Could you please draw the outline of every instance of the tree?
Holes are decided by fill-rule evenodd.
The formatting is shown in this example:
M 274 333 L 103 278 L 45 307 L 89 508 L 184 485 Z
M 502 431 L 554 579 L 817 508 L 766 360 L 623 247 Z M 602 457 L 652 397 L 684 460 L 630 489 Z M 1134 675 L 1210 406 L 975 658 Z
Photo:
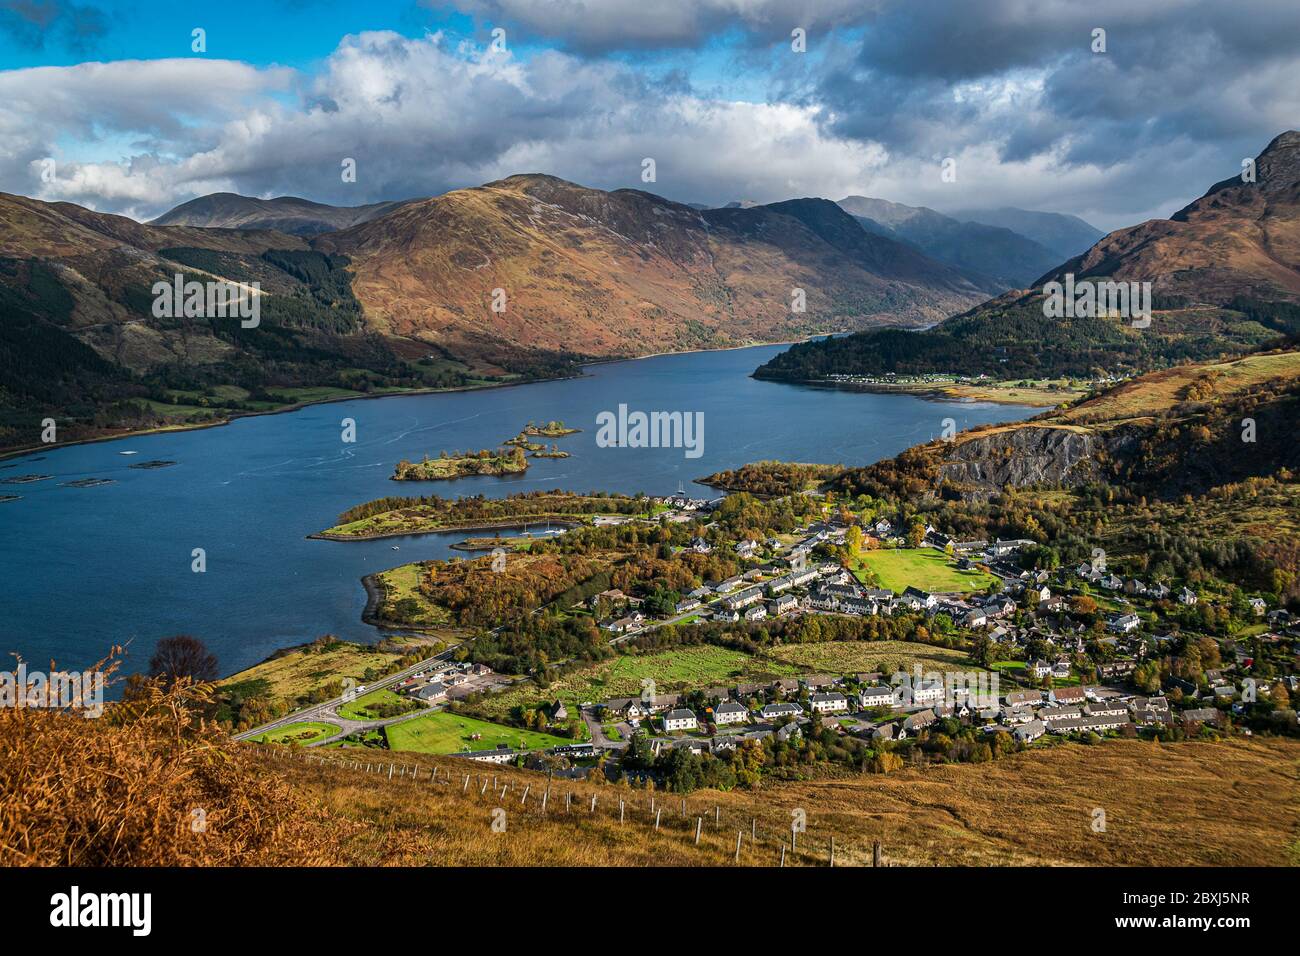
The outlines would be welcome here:
M 178 635 L 160 640 L 149 662 L 149 675 L 155 677 L 161 677 L 171 681 L 187 676 L 197 682 L 211 682 L 216 680 L 219 674 L 217 657 L 210 652 L 202 641 L 189 635 Z
M 845 541 L 848 552 L 851 558 L 857 556 L 862 547 L 864 537 L 861 528 L 856 524 L 849 527 L 846 533 Z

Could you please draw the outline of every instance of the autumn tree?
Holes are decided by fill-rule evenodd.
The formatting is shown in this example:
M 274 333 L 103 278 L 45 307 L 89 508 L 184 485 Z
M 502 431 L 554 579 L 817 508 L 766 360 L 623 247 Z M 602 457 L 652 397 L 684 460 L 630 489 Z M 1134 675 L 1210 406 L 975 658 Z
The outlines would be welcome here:
M 187 635 L 177 635 L 160 640 L 149 662 L 149 675 L 173 681 L 186 676 L 197 682 L 211 682 L 216 680 L 219 674 L 217 659 L 200 639 Z

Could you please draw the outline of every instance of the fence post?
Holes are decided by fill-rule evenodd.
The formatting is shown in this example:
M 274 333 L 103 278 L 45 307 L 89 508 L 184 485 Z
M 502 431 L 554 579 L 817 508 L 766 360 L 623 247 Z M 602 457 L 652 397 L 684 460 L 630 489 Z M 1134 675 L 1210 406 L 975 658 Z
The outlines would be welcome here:
M 780 861 L 779 866 L 783 869 L 785 862 L 786 850 L 786 846 L 784 842 L 782 842 L 781 847 Z
M 873 867 L 881 867 L 881 845 L 879 841 L 875 841 L 873 845 Z
M 694 843 L 698 845 L 701 837 L 702 821 L 702 817 L 697 817 L 697 827 L 696 829 Z
M 624 801 L 620 799 L 619 806 L 619 819 L 620 825 L 624 823 L 625 806 Z
M 661 807 L 660 809 L 656 811 L 655 824 L 654 830 L 658 832 L 660 822 L 660 818 L 662 811 Z
M 829 861 L 829 865 L 832 869 L 834 867 L 835 849 L 835 844 L 834 837 L 833 834 L 830 838 Z
M 740 860 L 740 853 L 743 836 L 743 830 L 738 829 L 735 854 L 735 862 L 738 864 Z

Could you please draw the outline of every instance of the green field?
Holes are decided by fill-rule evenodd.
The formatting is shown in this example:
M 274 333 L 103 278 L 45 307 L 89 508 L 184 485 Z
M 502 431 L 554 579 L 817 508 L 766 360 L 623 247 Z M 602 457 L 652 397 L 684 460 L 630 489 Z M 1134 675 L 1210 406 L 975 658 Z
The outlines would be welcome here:
M 543 690 L 529 683 L 488 697 L 479 708 L 490 715 L 506 715 L 515 705 L 529 708 L 559 699 L 564 702 L 571 715 L 577 715 L 580 704 L 587 701 L 598 702 L 611 698 L 639 696 L 642 692 L 642 679 L 653 680 L 657 693 L 662 693 L 796 675 L 801 670 L 786 663 L 752 657 L 742 652 L 710 645 L 683 647 L 660 653 L 628 654 L 562 675 Z
M 251 739 L 257 743 L 267 743 L 304 745 L 323 740 L 340 733 L 342 728 L 337 725 L 325 722 L 296 722 Z
M 390 750 L 442 754 L 494 749 L 498 744 L 505 744 L 512 748 L 538 749 L 573 743 L 572 740 L 538 732 L 509 727 L 445 711 L 439 711 L 386 727 L 385 731 Z M 476 734 L 480 735 L 479 739 L 471 739 Z
M 347 719 L 360 721 L 381 719 L 381 715 L 377 711 L 370 709 L 375 705 L 386 703 L 405 705 L 411 703 L 408 699 L 403 697 L 388 689 L 380 689 L 366 694 L 338 708 L 338 715 Z
M 863 583 L 872 584 L 900 593 L 909 586 L 932 592 L 956 592 L 967 593 L 983 590 L 997 580 L 985 571 L 958 569 L 944 553 L 932 548 L 905 549 L 899 548 L 864 552 L 855 563 L 854 572 Z

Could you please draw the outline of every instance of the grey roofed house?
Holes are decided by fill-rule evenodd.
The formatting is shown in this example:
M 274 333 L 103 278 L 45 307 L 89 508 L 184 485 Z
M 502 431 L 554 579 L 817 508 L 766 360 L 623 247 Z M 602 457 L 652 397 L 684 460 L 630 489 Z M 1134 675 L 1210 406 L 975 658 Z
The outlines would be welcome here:
M 747 709 L 744 705 L 734 701 L 727 701 L 718 705 L 714 710 L 714 714 L 723 713 L 733 714 L 738 713 L 747 713 Z
M 1018 706 L 1025 704 L 1035 704 L 1041 702 L 1044 696 L 1043 692 L 1039 691 L 1016 691 L 1008 693 L 1005 697 L 1007 705 Z
M 434 682 L 426 685 L 415 692 L 414 696 L 421 700 L 428 701 L 439 700 L 446 697 L 446 687 L 442 683 Z
M 1112 730 L 1129 723 L 1128 717 L 1120 715 L 1096 715 L 1053 719 L 1046 722 L 1053 732 L 1066 733 L 1089 730 Z
M 774 731 L 777 741 L 785 741 L 793 737 L 802 735 L 801 729 L 797 723 L 792 722 Z
M 685 749 L 702 754 L 709 753 L 712 748 L 711 741 L 692 738 L 687 738 L 674 741 L 670 744 L 671 749 Z
M 764 706 L 760 712 L 761 716 L 765 719 L 772 719 L 787 716 L 796 716 L 802 714 L 802 709 L 798 704 L 790 702 L 782 703 L 770 703 Z
M 1042 736 L 1046 730 L 1045 723 L 1041 720 L 1033 720 L 1019 726 L 1012 731 L 1014 738 L 1018 741 L 1023 741 L 1030 742 Z
M 1061 706 L 1057 707 L 1045 707 L 1038 711 L 1038 717 L 1043 720 L 1070 718 L 1082 716 L 1083 712 L 1082 708 L 1075 706 Z
M 693 711 L 685 708 L 679 708 L 667 712 L 664 716 L 664 720 L 695 720 L 696 716 Z
M 1220 722 L 1222 718 L 1221 712 L 1214 708 L 1200 708 L 1185 710 L 1181 715 L 1184 720 L 1205 723 L 1212 723 L 1216 724 Z
M 937 718 L 933 710 L 927 709 L 907 717 L 903 722 L 903 729 L 910 732 L 922 729 L 936 722 Z
M 872 728 L 871 735 L 872 739 L 877 739 L 892 740 L 896 738 L 897 728 L 894 723 L 887 723 Z

